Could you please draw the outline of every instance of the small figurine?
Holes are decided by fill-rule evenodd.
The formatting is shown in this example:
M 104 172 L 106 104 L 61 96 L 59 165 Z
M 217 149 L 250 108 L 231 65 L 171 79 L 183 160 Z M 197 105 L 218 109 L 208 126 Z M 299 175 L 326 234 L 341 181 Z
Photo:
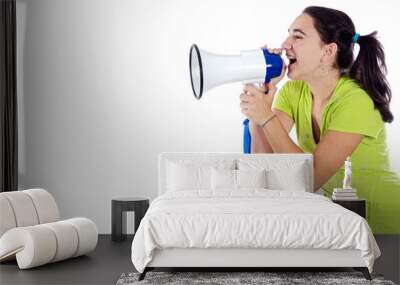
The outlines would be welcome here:
M 350 157 L 347 157 L 345 163 L 344 177 L 343 184 L 343 189 L 352 189 L 351 184 L 352 175 L 351 166 Z

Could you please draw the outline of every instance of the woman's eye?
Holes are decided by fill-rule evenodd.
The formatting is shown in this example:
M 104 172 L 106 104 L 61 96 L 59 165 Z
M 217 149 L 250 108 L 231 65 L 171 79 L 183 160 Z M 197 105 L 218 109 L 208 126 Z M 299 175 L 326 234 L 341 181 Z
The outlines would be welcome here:
M 292 36 L 296 39 L 302 39 L 302 37 L 300 36 Z

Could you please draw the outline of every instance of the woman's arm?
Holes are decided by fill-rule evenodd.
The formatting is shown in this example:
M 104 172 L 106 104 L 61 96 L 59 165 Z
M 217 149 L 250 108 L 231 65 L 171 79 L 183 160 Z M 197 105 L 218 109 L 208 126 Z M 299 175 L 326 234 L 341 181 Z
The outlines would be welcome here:
M 328 130 L 317 146 L 313 154 L 314 168 L 314 191 L 317 190 L 325 184 L 341 167 L 348 156 L 350 156 L 361 142 L 364 136 L 360 134 Z
M 268 139 L 263 131 L 261 127 L 252 121 L 250 121 L 251 146 L 251 153 L 272 153 L 274 152 L 271 146 L 268 141 Z M 293 119 L 283 112 L 272 108 L 273 113 L 275 113 L 283 126 L 289 135 L 294 123 Z
M 313 153 L 314 171 L 314 191 L 318 190 L 321 187 L 334 175 L 343 164 L 347 157 L 352 154 L 363 139 L 363 135 L 354 133 L 343 132 L 328 130 L 319 143 Z M 279 120 L 273 119 L 263 129 L 266 136 L 269 137 L 269 143 L 274 152 L 285 153 L 304 153 L 297 145 L 295 145 L 283 128 Z
M 314 151 L 313 155 L 314 167 L 314 191 L 317 190 L 329 180 L 343 164 L 346 158 L 352 154 L 361 142 L 364 136 L 362 134 L 328 130 L 324 135 Z M 252 86 L 247 86 L 247 91 L 251 90 L 250 94 L 241 94 L 241 102 L 242 113 L 251 120 L 259 124 L 272 115 L 271 107 L 274 93 L 276 92 L 276 88 L 272 87 L 270 90 L 272 96 L 267 96 Z M 292 141 L 279 118 L 276 117 L 271 120 L 263 127 L 263 131 L 274 153 L 304 153 L 304 151 Z
M 251 153 L 273 153 L 273 151 L 261 127 L 252 121 L 250 121 L 249 124 L 250 133 L 251 137 Z

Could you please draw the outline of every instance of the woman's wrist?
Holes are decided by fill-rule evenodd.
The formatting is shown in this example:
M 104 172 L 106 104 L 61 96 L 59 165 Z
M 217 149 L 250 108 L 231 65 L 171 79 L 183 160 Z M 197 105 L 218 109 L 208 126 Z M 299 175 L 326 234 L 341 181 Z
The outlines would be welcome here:
M 251 133 L 256 131 L 260 129 L 260 126 L 255 122 L 251 120 L 249 122 L 249 129 Z
M 262 129 L 272 120 L 276 117 L 276 114 L 272 112 L 264 119 L 264 120 L 259 123 L 260 128 L 262 128 Z

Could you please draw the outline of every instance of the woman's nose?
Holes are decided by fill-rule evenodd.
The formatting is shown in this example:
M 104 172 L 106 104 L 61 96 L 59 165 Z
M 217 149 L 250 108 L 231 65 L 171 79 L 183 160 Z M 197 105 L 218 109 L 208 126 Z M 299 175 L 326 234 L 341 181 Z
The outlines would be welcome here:
M 286 50 L 290 49 L 292 46 L 291 42 L 289 38 L 288 38 L 281 44 L 281 48 L 282 48 Z

